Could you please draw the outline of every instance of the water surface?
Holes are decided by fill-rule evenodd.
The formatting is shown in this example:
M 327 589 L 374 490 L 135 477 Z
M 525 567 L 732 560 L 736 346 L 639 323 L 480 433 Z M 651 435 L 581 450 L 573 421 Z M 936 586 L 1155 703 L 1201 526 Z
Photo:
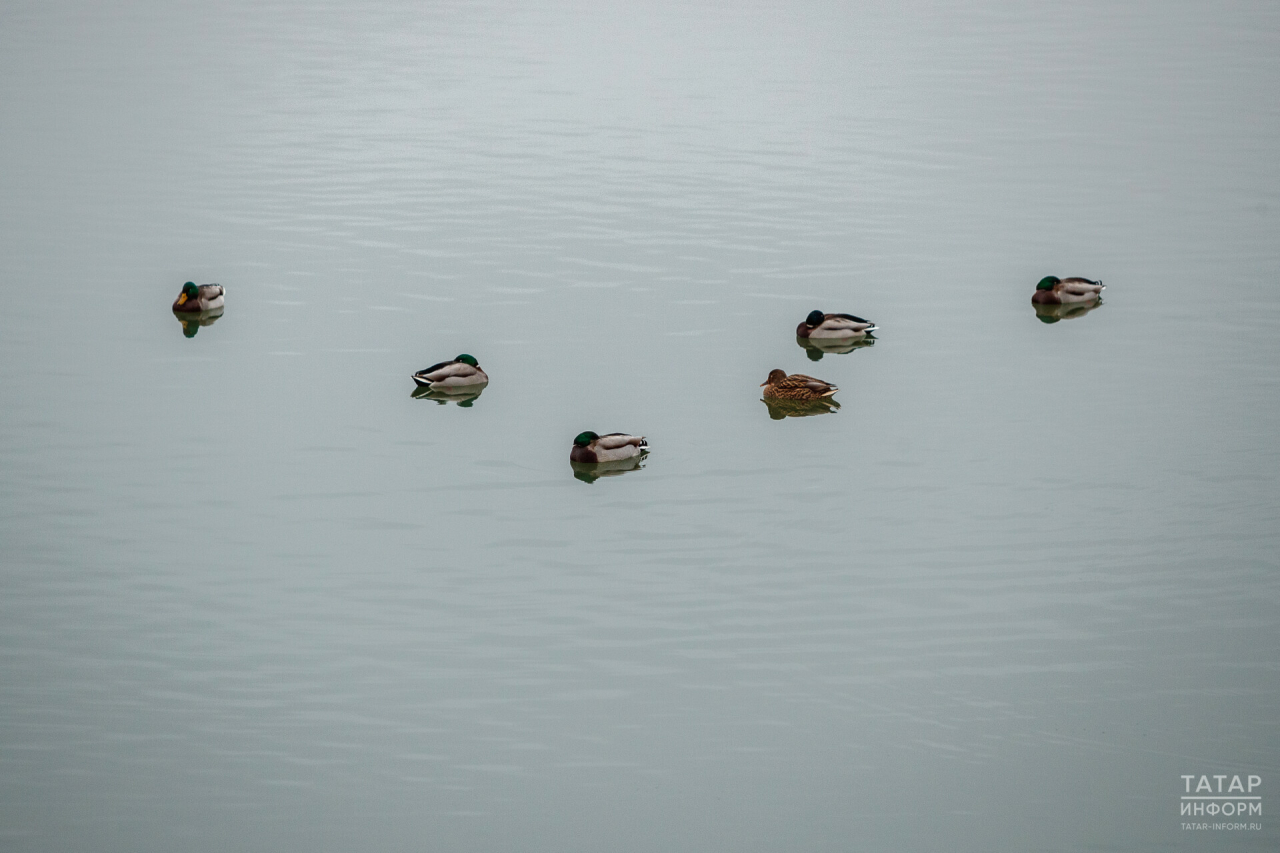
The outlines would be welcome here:
M 163 4 L 138 1 L 115 6 L 20 4 L 0 12 L 0 297 L 0 833 L 11 850 L 1056 850 L 1275 849 L 1268 786 L 1280 778 L 1277 385 L 1280 14 L 1273 5 L 835 4 L 340 3 Z M 1265 781 L 1261 832 L 1184 832 L 1177 802 L 1188 773 L 1259 773 Z M 585 481 L 567 462 L 571 437 L 585 430 L 644 433 L 655 448 L 641 469 Z M 411 372 L 464 351 L 476 356 L 493 381 L 468 407 L 414 398 Z M 838 412 L 773 418 L 757 387 L 775 366 L 838 383 Z M 811 309 L 853 312 L 880 324 L 875 345 L 811 358 L 793 331 Z M 1110 285 L 1098 309 L 1046 324 L 1029 303 L 1033 284 L 1046 274 L 1092 276 Z M 227 286 L 226 314 L 188 339 L 168 307 L 186 279 Z

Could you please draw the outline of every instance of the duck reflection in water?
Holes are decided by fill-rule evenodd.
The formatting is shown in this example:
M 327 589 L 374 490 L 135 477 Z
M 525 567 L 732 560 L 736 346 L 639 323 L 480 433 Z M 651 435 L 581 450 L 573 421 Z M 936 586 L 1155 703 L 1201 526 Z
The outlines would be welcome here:
M 835 413 L 839 410 L 840 404 L 830 397 L 812 400 L 761 399 L 766 405 L 771 419 L 782 420 L 788 417 L 804 417 Z
M 445 405 L 450 402 L 454 402 L 460 407 L 469 408 L 481 396 L 486 386 L 474 387 L 459 387 L 452 390 L 445 390 L 422 386 L 414 389 L 410 396 L 415 399 L 436 401 L 439 405 Z
M 849 339 L 804 338 L 797 336 L 796 341 L 798 345 L 805 349 L 808 357 L 811 361 L 820 361 L 825 354 L 846 354 L 858 349 L 874 346 L 876 340 L 873 336 L 867 335 L 861 338 Z
M 619 476 L 623 474 L 643 469 L 647 454 L 643 454 L 638 456 L 627 459 L 604 462 L 590 463 L 571 461 L 571 468 L 576 479 L 590 484 L 602 477 Z
M 1093 311 L 1103 304 L 1101 300 L 1096 300 L 1091 302 L 1060 304 L 1033 304 L 1036 316 L 1042 323 L 1051 324 L 1064 320 L 1080 318 Z
M 224 313 L 222 307 L 212 310 L 195 313 L 189 312 L 174 312 L 174 317 L 180 321 L 185 338 L 194 338 L 201 327 L 210 326 Z

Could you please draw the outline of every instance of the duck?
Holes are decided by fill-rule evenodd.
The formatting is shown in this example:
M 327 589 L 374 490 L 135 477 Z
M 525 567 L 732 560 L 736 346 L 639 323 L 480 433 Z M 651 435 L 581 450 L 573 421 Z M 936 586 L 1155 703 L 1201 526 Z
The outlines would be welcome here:
M 834 384 L 802 374 L 787 375 L 782 369 L 774 369 L 769 374 L 766 382 L 760 385 L 765 389 L 763 395 L 765 399 L 804 400 L 815 400 L 833 396 L 839 389 Z
M 601 463 L 627 459 L 649 453 L 649 446 L 645 437 L 619 433 L 606 434 L 602 436 L 592 431 L 584 431 L 575 437 L 570 455 L 570 461 L 578 463 Z
M 435 364 L 413 374 L 413 379 L 419 386 L 433 390 L 448 392 L 454 389 L 472 389 L 476 386 L 488 384 L 489 378 L 473 356 L 463 353 L 452 360 Z
M 878 329 L 876 324 L 855 315 L 839 313 L 825 313 L 814 309 L 796 329 L 796 337 L 804 339 L 824 339 L 861 338 Z
M 1033 304 L 1048 305 L 1088 302 L 1100 299 L 1101 293 L 1105 286 L 1100 279 L 1096 281 L 1078 277 L 1072 277 L 1061 279 L 1055 276 L 1047 276 L 1038 283 L 1032 297 Z
M 224 307 L 225 288 L 218 284 L 203 284 L 198 286 L 190 281 L 185 283 L 179 295 L 173 304 L 172 311 L 179 313 L 194 313 L 217 310 Z

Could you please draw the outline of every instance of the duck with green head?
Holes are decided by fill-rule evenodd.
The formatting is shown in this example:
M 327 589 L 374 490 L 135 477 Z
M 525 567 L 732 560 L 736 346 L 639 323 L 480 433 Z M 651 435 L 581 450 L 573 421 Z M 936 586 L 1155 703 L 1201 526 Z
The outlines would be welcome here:
M 628 459 L 648 453 L 650 448 L 645 437 L 619 433 L 606 434 L 602 436 L 592 431 L 585 431 L 575 437 L 570 455 L 571 462 L 580 463 L 602 463 Z
M 419 386 L 436 391 L 452 392 L 454 389 L 474 391 L 475 387 L 487 384 L 489 379 L 474 357 L 464 353 L 450 361 L 438 363 L 413 374 L 413 379 Z
M 225 288 L 218 284 L 204 284 L 198 286 L 192 282 L 186 282 L 177 298 L 173 304 L 172 309 L 175 313 L 197 313 L 218 310 L 224 307 Z
M 803 339 L 839 339 L 862 338 L 877 330 L 876 324 L 855 315 L 839 313 L 833 314 L 825 314 L 819 310 L 813 310 L 796 329 L 797 337 Z
M 1047 276 L 1038 283 L 1032 298 L 1033 305 L 1056 305 L 1089 302 L 1099 300 L 1104 286 L 1100 279 L 1096 281 L 1078 277 L 1061 279 L 1055 276 Z

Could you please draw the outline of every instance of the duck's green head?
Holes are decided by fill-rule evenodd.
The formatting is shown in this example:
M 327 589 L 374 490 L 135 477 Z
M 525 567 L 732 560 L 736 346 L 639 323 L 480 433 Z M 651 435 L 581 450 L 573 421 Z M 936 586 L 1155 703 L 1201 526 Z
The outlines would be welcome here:
M 464 353 L 457 356 L 455 361 L 467 364 L 473 367 L 478 367 L 478 362 L 473 356 Z
M 1036 289 L 1039 290 L 1052 290 L 1054 286 L 1060 283 L 1060 278 L 1053 276 L 1047 276 L 1038 283 Z
M 179 304 L 184 304 L 189 299 L 197 299 L 199 295 L 198 287 L 192 282 L 186 282 L 183 286 L 178 301 Z
M 579 434 L 574 440 L 574 446 L 585 447 L 599 438 L 598 434 L 592 431 L 586 431 Z
M 821 324 L 825 318 L 825 314 L 819 310 L 815 310 L 810 312 L 805 321 L 806 325 L 815 327 Z

